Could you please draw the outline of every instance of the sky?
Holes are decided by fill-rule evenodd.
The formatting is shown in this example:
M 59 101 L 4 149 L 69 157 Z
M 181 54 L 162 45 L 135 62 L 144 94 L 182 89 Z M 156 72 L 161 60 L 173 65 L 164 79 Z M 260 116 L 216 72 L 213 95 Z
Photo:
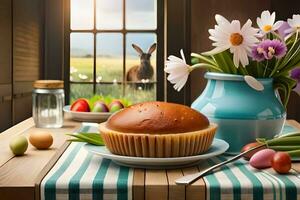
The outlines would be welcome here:
M 126 0 L 126 29 L 156 29 L 156 0 Z M 96 28 L 100 30 L 110 29 L 117 30 L 122 29 L 122 0 L 96 0 Z M 81 30 L 84 29 L 93 29 L 93 0 L 71 0 L 71 29 Z M 123 36 L 119 33 L 101 33 L 97 35 L 97 55 L 111 56 L 122 55 L 122 44 Z M 93 54 L 93 34 L 89 33 L 71 33 L 71 53 L 75 56 L 89 54 Z M 156 41 L 156 36 L 152 33 L 128 33 L 126 36 L 126 48 L 127 54 L 132 56 L 137 54 L 131 46 L 132 42 L 138 45 L 145 51 L 147 51 L 148 47 Z

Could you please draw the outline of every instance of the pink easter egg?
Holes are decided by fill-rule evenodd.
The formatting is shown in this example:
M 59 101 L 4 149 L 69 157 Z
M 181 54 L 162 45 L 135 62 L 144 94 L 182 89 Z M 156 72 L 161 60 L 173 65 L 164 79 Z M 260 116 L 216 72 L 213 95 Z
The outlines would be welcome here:
M 270 149 L 264 149 L 255 153 L 251 158 L 249 162 L 251 166 L 257 169 L 261 169 L 271 167 L 271 161 L 276 152 L 274 150 Z

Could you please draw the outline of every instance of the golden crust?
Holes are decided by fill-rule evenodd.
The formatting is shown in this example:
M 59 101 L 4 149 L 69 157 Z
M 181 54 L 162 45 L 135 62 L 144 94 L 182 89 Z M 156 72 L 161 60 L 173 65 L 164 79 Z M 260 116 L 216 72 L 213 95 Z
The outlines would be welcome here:
M 99 125 L 100 132 L 103 139 L 107 147 L 112 153 L 120 155 L 132 156 L 137 157 L 179 157 L 186 156 L 197 155 L 204 152 L 208 150 L 212 143 L 217 128 L 217 124 L 210 124 L 208 128 L 202 130 L 190 132 L 182 133 L 154 134 L 153 133 L 149 134 L 143 133 L 139 134 L 133 133 L 124 133 L 108 129 L 105 122 Z

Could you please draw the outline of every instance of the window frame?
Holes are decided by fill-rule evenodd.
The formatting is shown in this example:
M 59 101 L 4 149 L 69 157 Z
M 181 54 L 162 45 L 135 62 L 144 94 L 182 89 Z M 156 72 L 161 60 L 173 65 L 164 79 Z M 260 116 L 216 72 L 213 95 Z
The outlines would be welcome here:
M 88 84 L 93 85 L 93 94 L 96 94 L 97 85 L 104 84 L 114 84 L 114 81 L 101 81 L 99 84 L 96 80 L 96 61 L 97 56 L 96 52 L 97 40 L 97 33 L 121 33 L 123 37 L 123 79 L 122 81 L 118 81 L 117 84 L 121 84 L 123 89 L 123 96 L 125 93 L 125 85 L 130 83 L 126 81 L 126 34 L 131 33 L 152 33 L 156 34 L 157 45 L 156 54 L 156 81 L 151 81 L 156 84 L 156 100 L 161 101 L 165 101 L 165 86 L 164 63 L 165 56 L 164 45 L 164 28 L 165 30 L 164 21 L 164 5 L 165 7 L 164 1 L 156 0 L 157 10 L 156 16 L 157 22 L 156 21 L 157 26 L 156 29 L 144 29 L 146 30 L 138 29 L 126 29 L 125 25 L 126 23 L 126 0 L 122 0 L 123 5 L 122 16 L 122 29 L 112 29 L 100 30 L 96 28 L 96 0 L 93 0 L 94 6 L 94 24 L 93 29 L 87 30 L 72 30 L 70 25 L 71 17 L 70 6 L 71 0 L 65 0 L 64 3 L 64 69 L 65 93 L 66 102 L 70 104 L 70 84 Z M 71 33 L 92 33 L 94 38 L 93 63 L 93 82 L 77 82 L 70 81 L 70 37 Z

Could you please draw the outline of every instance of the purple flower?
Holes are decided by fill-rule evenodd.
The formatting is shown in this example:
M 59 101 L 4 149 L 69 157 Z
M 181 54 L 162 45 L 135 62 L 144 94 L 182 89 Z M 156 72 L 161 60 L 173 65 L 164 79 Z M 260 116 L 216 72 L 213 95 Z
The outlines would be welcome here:
M 277 31 L 278 31 L 278 34 L 283 38 L 285 38 L 288 34 L 284 32 L 287 30 L 291 28 L 289 24 L 288 23 L 284 21 Z
M 287 48 L 285 44 L 279 40 L 276 39 L 272 40 L 266 39 L 268 40 L 264 40 L 257 45 L 252 48 L 252 58 L 257 61 L 269 60 L 273 58 L 273 57 L 280 58 L 284 56 L 286 54 Z
M 291 78 L 295 79 L 297 81 L 297 85 L 296 86 L 293 90 L 298 93 L 299 96 L 300 94 L 300 67 L 298 67 L 294 69 L 291 71 Z

